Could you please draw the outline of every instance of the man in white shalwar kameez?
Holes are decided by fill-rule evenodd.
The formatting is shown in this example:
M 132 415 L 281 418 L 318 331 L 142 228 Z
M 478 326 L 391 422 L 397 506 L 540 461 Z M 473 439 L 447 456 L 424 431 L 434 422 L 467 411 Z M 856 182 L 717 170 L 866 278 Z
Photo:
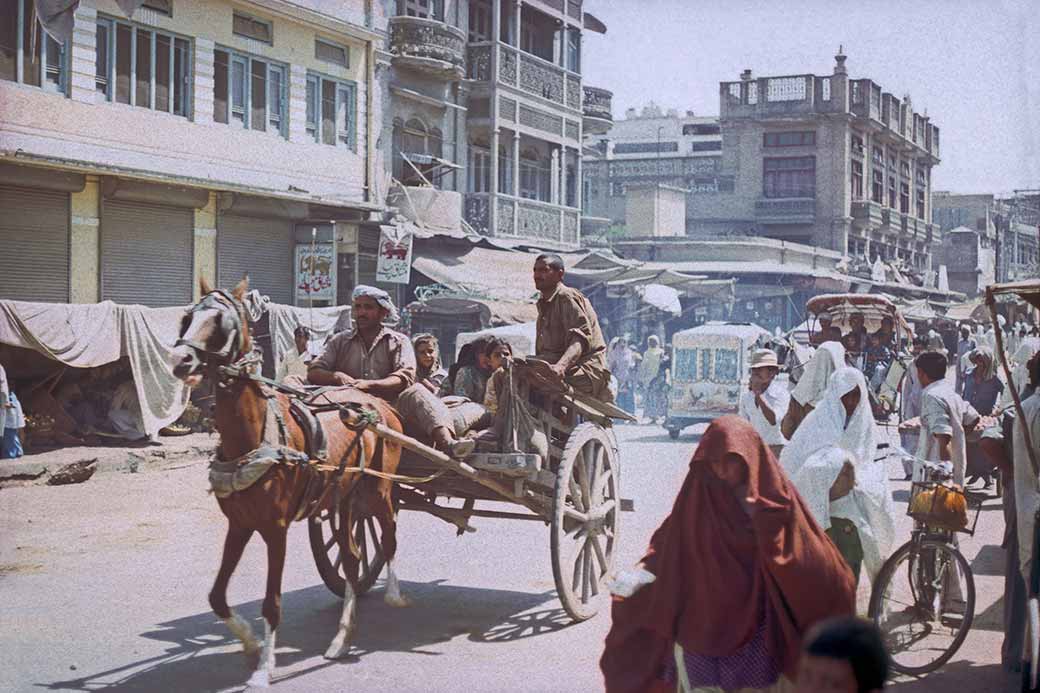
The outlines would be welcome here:
M 953 483 L 963 488 L 966 465 L 966 431 L 972 431 L 980 419 L 979 413 L 953 390 L 946 378 L 948 362 L 943 354 L 928 352 L 917 357 L 914 363 L 920 382 L 924 386 L 921 397 L 921 425 L 916 456 L 931 462 L 951 462 L 953 469 Z M 921 480 L 921 471 L 918 467 L 914 473 L 914 480 Z
M 824 342 L 817 350 L 805 368 L 799 381 L 791 392 L 790 403 L 781 423 L 781 431 L 789 441 L 809 412 L 818 405 L 823 398 L 826 391 L 828 381 L 832 373 L 846 365 L 846 350 L 839 342 Z
M 1012 435 L 1015 497 L 1020 569 L 1026 584 L 1030 584 L 1034 557 L 1036 516 L 1040 508 L 1040 471 L 1033 467 L 1026 440 L 1025 430 L 1029 431 L 1029 440 L 1032 444 L 1035 455 L 1040 462 L 1040 358 L 1032 362 L 1031 383 L 1038 386 L 1032 395 L 1022 402 L 1024 418 L 1015 418 Z M 1024 384 L 1015 382 L 1020 386 Z
M 824 398 L 806 418 L 781 455 L 780 463 L 818 522 L 825 529 L 849 564 L 858 582 L 860 562 L 872 582 L 890 551 L 895 535 L 893 506 L 885 461 L 875 461 L 877 450 L 876 427 L 869 403 L 865 380 L 861 372 L 851 367 L 842 367 L 831 375 Z

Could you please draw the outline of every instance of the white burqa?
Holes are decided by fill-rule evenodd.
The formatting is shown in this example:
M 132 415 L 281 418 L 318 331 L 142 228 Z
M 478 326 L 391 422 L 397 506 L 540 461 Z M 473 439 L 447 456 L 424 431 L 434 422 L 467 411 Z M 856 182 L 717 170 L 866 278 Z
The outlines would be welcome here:
M 844 346 L 837 342 L 826 342 L 817 349 L 812 358 L 805 368 L 801 378 L 791 392 L 791 397 L 803 405 L 809 405 L 816 407 L 823 398 L 832 373 L 846 365 L 845 359 L 846 355 Z
M 890 550 L 895 536 L 893 504 L 885 461 L 875 461 L 877 449 L 876 428 L 870 407 L 864 377 L 859 370 L 845 366 L 834 372 L 828 384 L 824 398 L 802 423 L 780 456 L 780 463 L 817 521 L 825 529 L 830 528 L 832 516 L 853 522 L 858 531 L 864 555 L 863 566 L 871 580 L 875 578 Z M 855 485 L 849 494 L 832 502 L 828 495 L 846 460 L 853 465 L 855 472 Z M 841 400 L 842 395 L 859 388 L 860 402 L 852 415 L 848 416 Z

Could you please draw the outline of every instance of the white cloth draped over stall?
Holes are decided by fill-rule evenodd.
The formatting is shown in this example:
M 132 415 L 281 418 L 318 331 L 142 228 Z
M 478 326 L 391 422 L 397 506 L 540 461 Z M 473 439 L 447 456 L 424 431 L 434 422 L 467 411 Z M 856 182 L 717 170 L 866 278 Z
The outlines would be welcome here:
M 791 397 L 803 405 L 817 406 L 824 396 L 829 379 L 834 372 L 846 365 L 845 359 L 846 355 L 844 346 L 837 342 L 825 342 L 816 350 L 795 387 L 791 392 Z
M 820 525 L 825 529 L 831 527 L 831 516 L 853 521 L 858 531 L 864 554 L 863 565 L 872 581 L 891 549 L 895 537 L 894 512 L 886 463 L 875 459 L 877 451 L 876 429 L 862 372 L 843 365 L 830 378 L 825 395 L 818 405 L 805 419 L 781 454 L 780 463 Z M 831 501 L 828 494 L 847 460 L 854 466 L 855 484 L 853 490 L 844 497 Z M 860 389 L 860 402 L 851 417 L 847 416 L 841 397 L 856 388 Z
M 188 401 L 189 389 L 172 374 L 172 353 L 185 307 L 152 308 L 136 305 L 118 305 L 109 301 L 93 304 L 58 304 L 12 301 L 0 301 L 0 343 L 33 350 L 70 367 L 93 368 L 113 362 L 124 356 L 128 357 L 139 403 L 144 430 L 150 437 L 180 417 Z

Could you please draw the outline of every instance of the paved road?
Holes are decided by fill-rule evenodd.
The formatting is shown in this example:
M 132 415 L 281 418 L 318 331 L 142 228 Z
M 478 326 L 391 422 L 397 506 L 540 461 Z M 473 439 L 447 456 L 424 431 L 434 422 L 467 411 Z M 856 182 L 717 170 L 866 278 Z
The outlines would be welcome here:
M 217 567 L 225 521 L 206 489 L 205 467 L 201 463 L 167 471 L 100 475 L 78 486 L 13 488 L 0 491 L 0 647 L 5 663 L 0 669 L 0 690 L 218 691 L 240 689 L 249 673 L 245 660 L 208 607 L 205 597 Z M 277 653 L 279 670 L 274 690 L 431 691 L 600 691 L 597 661 L 610 620 L 606 612 L 586 623 L 570 626 L 556 599 L 549 560 L 548 530 L 539 524 L 480 519 L 477 533 L 457 538 L 452 527 L 422 514 L 405 513 L 400 520 L 399 570 L 412 607 L 394 610 L 383 603 L 381 584 L 362 601 L 353 657 L 332 663 L 320 657 L 334 632 L 341 605 L 317 578 L 303 524 L 292 527 Z M 979 533 L 962 544 L 975 570 L 980 595 L 976 626 L 956 660 L 925 681 L 897 681 L 892 690 L 912 692 L 947 691 L 954 683 L 960 692 L 1001 690 L 999 666 L 1002 519 L 997 498 L 984 511 Z M 624 469 L 623 495 L 634 499 L 637 512 L 624 514 L 619 563 L 633 563 L 670 507 L 696 442 L 695 428 L 674 443 L 660 427 L 625 426 L 618 428 Z M 231 585 L 230 601 L 262 631 L 259 612 L 263 591 L 265 558 L 260 540 L 253 540 Z M 906 501 L 907 483 L 894 483 L 897 499 Z M 901 516 L 900 537 L 906 536 L 909 526 Z

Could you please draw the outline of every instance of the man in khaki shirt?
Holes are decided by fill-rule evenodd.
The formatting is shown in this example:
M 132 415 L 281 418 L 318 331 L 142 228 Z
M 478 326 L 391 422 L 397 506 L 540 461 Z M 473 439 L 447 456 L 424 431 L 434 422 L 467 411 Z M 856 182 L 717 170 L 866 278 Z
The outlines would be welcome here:
M 549 362 L 555 374 L 578 391 L 605 402 L 614 401 L 609 389 L 610 372 L 607 366 L 606 346 L 595 311 L 586 297 L 578 290 L 563 284 L 564 264 L 559 255 L 543 254 L 536 259 L 533 272 L 535 286 L 542 294 L 537 304 L 538 318 L 536 332 L 536 357 Z
M 384 323 L 396 321 L 397 313 L 387 293 L 375 287 L 359 285 L 353 291 L 352 313 L 355 329 L 335 335 L 327 344 L 324 353 L 310 364 L 307 376 L 311 384 L 329 386 L 349 386 L 391 403 L 402 417 L 406 434 L 431 440 L 435 446 L 458 457 L 468 455 L 474 447 L 473 441 L 456 440 L 452 415 L 445 404 L 422 385 L 416 383 L 416 358 L 409 338 L 403 334 L 387 328 Z

